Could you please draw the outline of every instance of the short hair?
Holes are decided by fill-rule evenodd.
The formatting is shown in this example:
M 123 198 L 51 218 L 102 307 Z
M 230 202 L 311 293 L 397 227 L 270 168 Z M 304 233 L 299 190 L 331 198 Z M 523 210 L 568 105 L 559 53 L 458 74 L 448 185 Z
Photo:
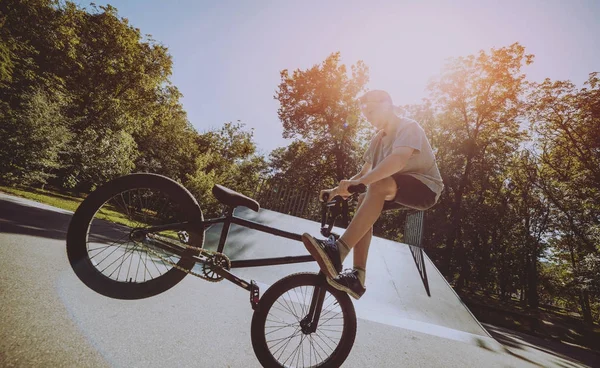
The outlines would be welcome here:
M 372 90 L 367 92 L 359 98 L 360 103 L 361 102 L 370 101 L 382 102 L 386 101 L 392 104 L 392 100 L 390 95 L 386 91 L 380 90 Z

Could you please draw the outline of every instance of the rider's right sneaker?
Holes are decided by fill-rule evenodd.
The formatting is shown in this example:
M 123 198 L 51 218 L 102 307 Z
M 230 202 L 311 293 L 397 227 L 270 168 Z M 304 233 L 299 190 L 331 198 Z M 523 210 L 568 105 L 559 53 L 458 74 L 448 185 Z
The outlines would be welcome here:
M 336 277 L 332 279 L 327 279 L 328 283 L 335 288 L 339 290 L 347 293 L 354 298 L 358 300 L 365 293 L 366 289 L 361 282 L 358 276 L 358 271 L 355 269 L 346 269 Z
M 329 278 L 333 278 L 337 276 L 342 269 L 342 265 L 340 253 L 334 237 L 330 237 L 324 240 L 317 239 L 306 233 L 302 234 L 302 240 L 305 246 L 319 265 L 322 272 Z

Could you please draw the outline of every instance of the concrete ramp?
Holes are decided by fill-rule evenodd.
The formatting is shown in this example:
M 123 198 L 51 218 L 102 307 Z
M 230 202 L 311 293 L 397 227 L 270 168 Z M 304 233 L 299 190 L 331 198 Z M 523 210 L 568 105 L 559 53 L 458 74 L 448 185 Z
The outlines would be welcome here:
M 423 262 L 426 272 L 429 295 L 408 245 L 374 237 L 369 252 L 367 268 L 366 293 L 360 300 L 354 302 L 358 318 L 456 340 L 481 344 L 483 339 L 493 341 L 488 333 L 470 312 L 427 256 L 423 253 Z M 304 255 L 308 253 L 302 243 L 234 225 L 232 225 L 224 252 L 233 260 L 275 257 L 294 255 Z M 237 208 L 235 214 L 240 217 L 288 231 L 301 234 L 307 232 L 317 236 L 320 229 L 319 223 L 263 209 L 257 213 L 244 208 Z M 262 292 L 266 291 L 264 287 L 291 273 L 307 271 L 319 271 L 316 262 L 298 264 L 232 269 L 233 273 L 247 279 L 253 279 L 263 284 Z M 222 226 L 216 225 L 207 231 L 205 246 L 209 249 L 216 248 Z M 352 254 L 343 262 L 346 268 L 352 267 Z M 339 228 L 334 230 L 341 234 L 344 230 Z

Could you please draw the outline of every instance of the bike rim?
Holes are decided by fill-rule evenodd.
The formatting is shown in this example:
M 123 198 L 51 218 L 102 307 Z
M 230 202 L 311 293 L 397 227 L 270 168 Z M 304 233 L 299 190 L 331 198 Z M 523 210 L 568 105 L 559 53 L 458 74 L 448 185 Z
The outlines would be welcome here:
M 107 200 L 96 212 L 90 222 L 86 239 L 86 248 L 90 262 L 96 270 L 104 276 L 117 282 L 132 283 L 144 283 L 162 276 L 171 271 L 182 259 L 184 244 L 179 238 L 177 231 L 167 230 L 149 233 L 144 230 L 150 227 L 187 221 L 185 213 L 179 204 L 167 194 L 156 189 L 144 188 L 137 188 L 118 193 Z
M 326 293 L 317 329 L 311 333 L 304 333 L 302 323 L 309 312 L 313 294 L 317 289 L 313 286 L 298 286 L 281 295 L 273 304 L 266 317 L 265 326 L 265 331 L 266 344 L 272 356 L 283 367 L 316 367 L 327 361 L 334 353 L 340 344 L 344 330 L 344 319 L 343 312 L 335 296 L 326 291 Z

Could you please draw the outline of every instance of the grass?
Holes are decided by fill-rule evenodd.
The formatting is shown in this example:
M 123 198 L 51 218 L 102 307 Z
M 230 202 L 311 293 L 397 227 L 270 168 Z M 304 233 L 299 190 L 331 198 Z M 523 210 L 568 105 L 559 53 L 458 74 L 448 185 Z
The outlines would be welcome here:
M 4 192 L 13 195 L 49 205 L 66 210 L 75 211 L 84 198 L 70 194 L 66 194 L 37 188 L 18 188 L 14 187 L 0 186 L 0 192 Z
M 55 191 L 28 187 L 28 188 L 0 186 L 0 192 L 4 192 L 9 194 L 28 199 L 62 209 L 74 212 L 79 206 L 83 200 L 84 196 L 68 193 L 63 193 Z M 133 221 L 127 217 L 124 213 L 117 210 L 111 205 L 105 205 L 96 216 L 110 222 L 126 226 L 132 228 L 149 226 L 137 221 Z M 174 239 L 178 239 L 177 231 L 162 231 L 161 235 Z

